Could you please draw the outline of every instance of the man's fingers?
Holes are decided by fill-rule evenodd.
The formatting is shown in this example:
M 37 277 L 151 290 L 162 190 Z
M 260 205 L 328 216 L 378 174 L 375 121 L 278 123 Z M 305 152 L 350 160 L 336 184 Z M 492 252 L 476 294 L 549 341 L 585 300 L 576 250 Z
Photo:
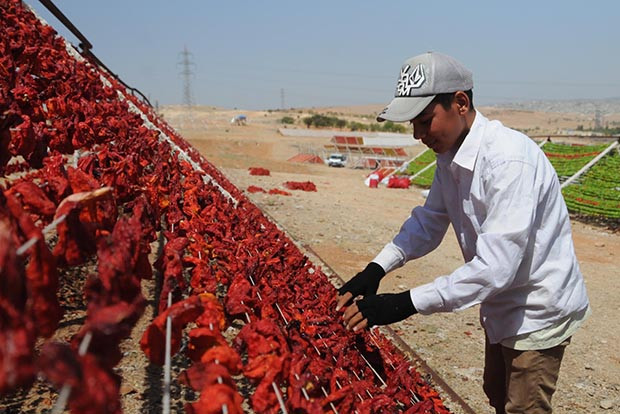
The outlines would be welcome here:
M 356 331 L 358 331 L 364 329 L 368 327 L 368 323 L 367 319 L 363 319 L 363 320 L 354 326 L 353 325 L 353 330 Z
M 353 297 L 352 293 L 350 292 L 345 292 L 344 294 L 339 296 L 336 308 L 336 311 L 341 311 L 339 310 L 343 307 L 347 305 L 352 301 Z
M 355 331 L 362 329 L 368 326 L 367 320 L 358 309 L 357 304 L 354 304 L 347 308 L 343 315 L 344 322 L 347 329 L 352 329 Z
M 364 316 L 359 312 L 357 312 L 349 318 L 346 322 L 346 328 L 348 329 L 352 329 L 358 325 L 363 319 L 364 321 Z
M 359 312 L 356 302 L 346 309 L 343 315 L 343 320 L 344 318 L 345 325 L 348 325 L 350 320 L 353 316 Z
M 357 331 L 365 328 L 368 326 L 367 319 L 359 312 L 357 312 L 349 321 L 348 326 L 347 324 L 347 329 L 352 329 L 353 331 Z

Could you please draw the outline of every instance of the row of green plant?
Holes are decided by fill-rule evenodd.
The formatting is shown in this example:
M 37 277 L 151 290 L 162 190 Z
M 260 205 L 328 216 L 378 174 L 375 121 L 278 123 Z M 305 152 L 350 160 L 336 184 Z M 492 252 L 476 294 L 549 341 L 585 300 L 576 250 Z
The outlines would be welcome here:
M 562 190 L 567 206 L 570 211 L 591 216 L 597 216 L 614 219 L 620 219 L 620 154 L 616 151 L 612 151 L 602 159 L 582 176 L 577 184 L 569 185 Z
M 551 142 L 546 142 L 542 148 L 545 153 L 562 154 L 579 154 L 595 152 L 600 152 L 604 150 L 609 144 L 590 145 L 570 145 Z
M 408 165 L 404 173 L 407 175 L 412 176 L 436 160 L 436 154 L 431 150 L 426 150 L 421 154 Z M 424 188 L 430 188 L 432 183 L 436 167 L 433 166 L 411 180 L 411 183 Z
M 605 149 L 608 144 L 596 145 L 569 145 L 549 142 L 544 144 L 542 148 L 556 171 L 561 180 L 565 179 L 573 175 L 582 168 L 599 153 Z
M 564 188 L 562 192 L 569 211 L 585 215 L 610 219 L 620 219 L 620 153 L 613 151 L 604 157 L 592 167 L 575 183 Z M 553 157 L 549 158 L 561 179 L 571 176 L 580 169 L 596 154 L 572 158 Z M 547 154 L 586 154 L 599 153 L 605 149 L 608 145 L 576 146 L 548 143 L 543 148 Z M 434 161 L 436 157 L 433 151 L 427 150 L 409 164 L 403 174 L 412 176 Z M 429 188 L 434 180 L 435 165 L 412 180 L 412 184 L 425 188 Z

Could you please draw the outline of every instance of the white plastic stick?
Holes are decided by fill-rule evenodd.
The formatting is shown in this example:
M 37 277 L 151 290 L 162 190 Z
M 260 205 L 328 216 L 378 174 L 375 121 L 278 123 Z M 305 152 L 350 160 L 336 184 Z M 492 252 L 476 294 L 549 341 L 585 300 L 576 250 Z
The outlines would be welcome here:
M 52 410 L 51 414 L 61 414 L 64 410 L 71 392 L 71 386 L 66 384 L 60 390 L 59 396 Z M 90 344 L 92 337 L 92 332 L 87 332 L 81 342 L 78 349 L 78 355 L 83 356 L 85 355 Z
M 335 414 L 338 414 L 338 412 L 336 408 L 332 402 L 329 402 L 330 406 Z M 321 384 L 321 389 L 326 398 L 327 396 L 328 398 L 328 394 L 324 387 Z M 318 381 L 318 378 L 317 379 Z
M 312 343 L 311 344 L 314 348 L 318 355 L 320 356 L 321 354 L 318 348 Z
M 369 332 L 371 341 L 372 341 L 377 348 L 377 349 L 381 349 L 381 348 L 375 339 L 375 336 L 372 329 L 370 329 Z M 392 368 L 393 369 L 395 369 L 395 367 L 390 359 L 386 356 L 385 358 Z
M 370 368 L 377 377 L 382 383 L 385 386 L 387 386 L 386 382 L 385 382 L 375 369 L 359 350 L 358 351 L 359 353 L 362 358 Z
M 301 390 L 306 400 L 309 400 L 309 397 L 306 390 L 305 389 L 302 385 Z M 295 372 L 295 377 L 298 381 L 300 379 L 299 375 L 296 373 Z
M 285 325 L 288 325 L 288 322 L 280 307 L 277 302 L 275 303 L 274 303 L 278 311 L 283 319 L 285 323 Z
M 170 315 L 166 319 L 165 363 L 164 368 L 164 382 L 163 386 L 162 409 L 163 414 L 170 414 L 170 390 L 171 368 L 171 339 L 172 319 Z M 168 308 L 170 308 L 172 303 L 172 292 L 168 292 Z
M 249 316 L 247 312 L 244 312 L 245 315 L 248 323 L 252 322 L 251 321 Z M 244 301 L 242 300 L 239 302 L 243 305 L 244 305 Z
M 276 382 L 272 382 L 272 386 L 273 388 L 281 408 L 284 414 L 288 414 L 288 413 L 285 406 L 284 401 L 281 394 L 279 389 L 275 383 Z
M 228 409 L 227 404 L 222 404 L 222 412 L 223 414 L 227 414 L 228 413 Z M 217 380 L 218 384 L 223 384 L 223 380 L 221 376 L 218 375 Z M 219 360 L 215 358 L 214 363 L 217 365 L 219 365 Z

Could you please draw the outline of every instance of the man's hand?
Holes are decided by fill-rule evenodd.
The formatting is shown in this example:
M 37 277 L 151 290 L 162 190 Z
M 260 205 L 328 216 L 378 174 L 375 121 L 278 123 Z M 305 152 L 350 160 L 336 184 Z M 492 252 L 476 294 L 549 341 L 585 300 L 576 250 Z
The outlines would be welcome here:
M 364 296 L 376 294 L 381 278 L 386 275 L 384 269 L 376 263 L 370 262 L 363 271 L 359 272 L 339 289 L 339 296 L 336 310 L 339 311 L 342 307 L 350 304 L 354 298 L 360 295 Z
M 343 317 L 347 328 L 355 331 L 377 325 L 385 325 L 403 320 L 417 312 L 411 300 L 409 290 L 398 294 L 384 294 L 367 296 L 357 301 L 346 310 Z

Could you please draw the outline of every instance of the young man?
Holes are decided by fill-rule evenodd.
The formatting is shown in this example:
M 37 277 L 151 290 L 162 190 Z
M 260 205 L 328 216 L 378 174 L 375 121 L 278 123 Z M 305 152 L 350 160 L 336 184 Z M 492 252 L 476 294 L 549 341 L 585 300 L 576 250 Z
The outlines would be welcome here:
M 527 136 L 486 118 L 472 107 L 472 74 L 455 59 L 438 53 L 428 53 L 407 59 L 401 70 L 394 99 L 378 117 L 378 121 L 412 122 L 415 139 L 420 140 L 437 154 L 437 170 L 425 205 L 415 207 L 392 242 L 388 243 L 369 265 L 341 287 L 337 310 L 346 308 L 343 317 L 348 328 L 354 330 L 396 322 L 415 314 L 456 311 L 480 304 L 480 319 L 486 334 L 484 390 L 497 413 L 549 413 L 564 349 L 589 312 L 589 303 L 584 283 L 574 251 L 568 214 L 556 173 L 540 148 Z M 440 244 L 450 223 L 454 229 L 466 263 L 448 275 L 440 276 L 431 283 L 397 294 L 376 294 L 381 279 L 386 273 L 430 252 Z

